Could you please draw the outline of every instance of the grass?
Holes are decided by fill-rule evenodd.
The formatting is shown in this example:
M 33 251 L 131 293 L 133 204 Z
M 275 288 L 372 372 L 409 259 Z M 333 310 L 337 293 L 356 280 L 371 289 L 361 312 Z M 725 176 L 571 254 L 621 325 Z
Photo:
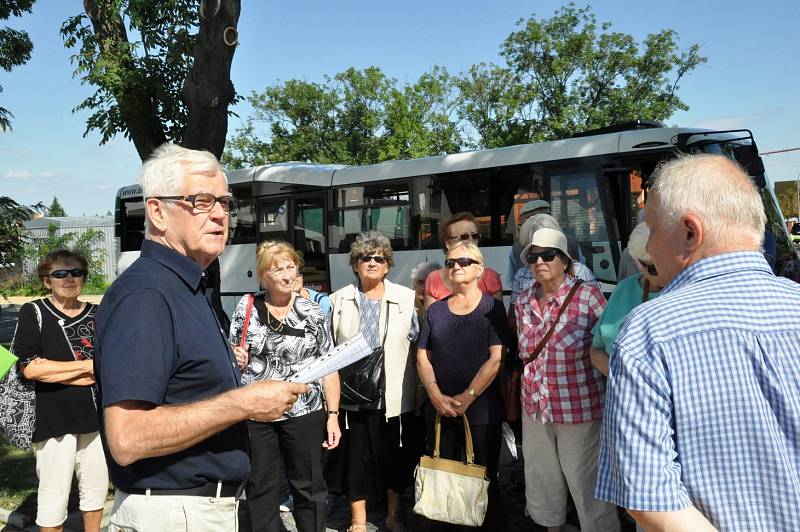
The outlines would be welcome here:
M 38 480 L 35 469 L 35 460 L 31 451 L 23 451 L 12 446 L 0 435 L 0 507 L 21 512 L 34 517 L 36 509 L 36 496 Z

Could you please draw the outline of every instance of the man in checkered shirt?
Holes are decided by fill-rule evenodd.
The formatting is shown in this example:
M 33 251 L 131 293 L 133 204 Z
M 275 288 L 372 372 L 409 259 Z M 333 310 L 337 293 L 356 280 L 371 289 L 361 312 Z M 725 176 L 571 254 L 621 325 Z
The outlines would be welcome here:
M 643 528 L 650 530 L 800 530 L 800 285 L 775 276 L 760 251 L 766 217 L 759 194 L 743 170 L 727 158 L 711 154 L 678 158 L 658 169 L 645 216 L 651 231 L 648 248 L 665 287 L 659 298 L 635 308 L 621 329 L 611 357 L 598 470 L 597 497 L 625 507 Z

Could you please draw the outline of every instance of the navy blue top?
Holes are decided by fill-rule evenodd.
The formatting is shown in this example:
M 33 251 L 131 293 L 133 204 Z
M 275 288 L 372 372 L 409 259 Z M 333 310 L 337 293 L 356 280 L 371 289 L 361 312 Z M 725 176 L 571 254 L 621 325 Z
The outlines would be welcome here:
M 147 240 L 142 244 L 141 257 L 119 276 L 105 294 L 96 316 L 95 376 L 102 408 L 128 399 L 156 404 L 182 404 L 205 399 L 237 387 L 241 377 L 227 338 L 211 305 L 212 290 L 204 288 L 208 277 L 198 263 L 160 244 Z M 125 467 L 118 465 L 107 451 L 107 459 L 111 481 L 119 489 L 142 488 L 176 489 L 197 486 L 209 481 L 243 481 L 249 474 L 248 438 L 246 424 L 242 421 L 194 446 L 172 455 L 143 459 Z M 101 407 L 100 412 L 101 434 L 105 437 Z
M 507 318 L 503 303 L 485 293 L 480 302 L 470 314 L 458 315 L 451 312 L 447 304 L 447 298 L 431 304 L 422 325 L 418 347 L 429 351 L 437 385 L 443 394 L 451 396 L 465 392 L 480 368 L 489 359 L 489 346 L 507 345 Z M 467 411 L 467 416 L 471 425 L 482 425 L 502 422 L 504 409 L 496 378 L 485 391 L 477 397 Z

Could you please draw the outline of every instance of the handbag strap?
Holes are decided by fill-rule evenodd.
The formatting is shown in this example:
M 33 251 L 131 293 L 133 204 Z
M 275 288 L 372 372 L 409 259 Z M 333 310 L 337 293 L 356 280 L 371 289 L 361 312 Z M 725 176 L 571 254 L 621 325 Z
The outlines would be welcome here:
M 381 342 L 381 343 L 382 348 L 385 344 L 386 338 L 388 333 L 389 311 L 389 302 L 387 299 L 386 304 L 386 309 L 385 326 L 383 338 Z
M 241 332 L 240 347 L 244 348 L 246 344 L 246 337 L 253 308 L 255 298 L 254 294 L 249 294 L 249 299 L 244 321 L 243 322 L 243 327 Z
M 462 413 L 462 419 L 464 424 L 465 434 L 466 455 L 467 465 L 474 465 L 474 451 L 471 431 L 467 416 Z M 441 415 L 437 412 L 435 424 L 435 442 L 433 456 L 436 459 L 440 458 L 441 421 Z
M 565 298 L 561 306 L 553 324 L 545 335 L 537 345 L 530 357 L 523 362 L 523 367 L 536 359 L 547 343 L 554 332 L 560 318 L 568 306 L 580 285 L 583 283 L 581 279 L 576 280 L 571 289 Z

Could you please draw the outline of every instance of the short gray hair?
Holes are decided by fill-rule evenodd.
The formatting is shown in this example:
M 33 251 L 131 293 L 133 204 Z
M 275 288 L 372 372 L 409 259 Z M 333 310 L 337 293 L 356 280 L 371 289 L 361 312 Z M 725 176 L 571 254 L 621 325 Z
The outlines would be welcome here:
M 410 278 L 413 286 L 414 281 L 419 280 L 423 281 L 427 279 L 428 275 L 433 272 L 441 269 L 442 267 L 439 263 L 426 261 L 419 264 L 412 269 Z
M 650 233 L 649 228 L 646 223 L 642 222 L 636 225 L 629 237 L 628 244 L 628 251 L 632 259 L 636 261 L 642 261 L 649 264 L 652 260 L 649 254 L 646 250 L 646 246 L 649 238 Z
M 654 175 L 654 186 L 648 210 L 655 208 L 658 216 L 668 225 L 676 224 L 682 215 L 690 212 L 699 216 L 707 227 L 710 241 L 722 245 L 741 240 L 742 236 L 751 239 L 754 244 L 760 247 L 763 240 L 766 217 L 760 194 L 750 178 L 740 165 L 728 158 L 720 155 L 701 154 L 683 156 L 660 164 Z
M 156 196 L 180 195 L 184 176 L 188 174 L 197 174 L 213 176 L 219 172 L 225 175 L 216 157 L 208 151 L 187 149 L 171 143 L 165 143 L 156 149 L 143 165 L 139 173 L 138 179 L 141 186 L 144 199 Z M 149 235 L 149 224 L 146 218 L 145 223 L 146 231 Z
M 157 148 L 142 166 L 138 178 L 141 185 L 144 198 L 162 195 L 175 195 L 180 193 L 183 182 L 183 177 L 188 174 L 215 175 L 223 169 L 214 155 L 207 151 L 201 150 L 191 150 L 174 144 L 166 143 Z
M 394 265 L 393 252 L 389 238 L 379 231 L 370 230 L 358 234 L 350 249 L 350 258 L 349 262 L 351 267 L 355 268 L 360 258 L 374 252 L 379 252 L 387 259 L 387 263 L 390 269 Z
M 529 217 L 523 224 L 519 233 L 519 243 L 524 247 L 531 243 L 532 235 L 538 230 L 544 228 L 554 229 L 563 232 L 562 228 L 556 219 L 549 214 L 540 213 Z

